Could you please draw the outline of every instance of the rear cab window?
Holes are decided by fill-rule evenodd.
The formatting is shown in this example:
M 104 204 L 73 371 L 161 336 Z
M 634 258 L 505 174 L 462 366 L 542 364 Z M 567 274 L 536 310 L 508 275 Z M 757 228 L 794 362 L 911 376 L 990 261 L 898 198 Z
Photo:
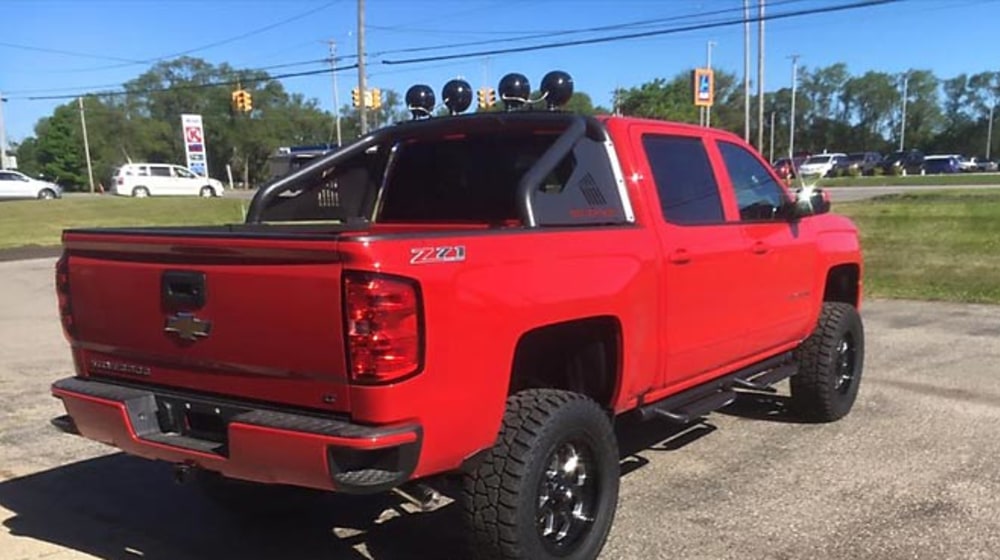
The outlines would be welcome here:
M 680 225 L 698 225 L 725 223 L 724 210 L 716 178 L 703 139 L 698 137 L 662 134 L 643 134 L 642 143 L 656 186 L 663 216 L 670 223 Z

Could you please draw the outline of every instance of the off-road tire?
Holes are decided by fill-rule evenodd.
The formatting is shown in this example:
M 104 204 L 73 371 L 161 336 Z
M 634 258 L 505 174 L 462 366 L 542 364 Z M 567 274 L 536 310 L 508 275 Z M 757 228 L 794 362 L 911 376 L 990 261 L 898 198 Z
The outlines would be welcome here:
M 499 437 L 495 445 L 478 465 L 464 475 L 462 498 L 464 516 L 467 524 L 472 556 L 484 560 L 545 560 L 549 559 L 588 560 L 596 558 L 603 547 L 612 524 L 617 503 L 620 471 L 617 444 L 608 414 L 592 400 L 578 393 L 547 389 L 531 389 L 509 396 Z M 562 465 L 583 464 L 584 484 L 574 483 L 571 493 L 575 496 L 591 496 L 576 503 L 585 504 L 579 509 L 590 521 L 580 521 L 573 516 L 570 526 L 576 526 L 558 543 L 559 536 L 544 536 L 544 519 L 556 524 L 559 518 L 549 515 L 559 509 L 557 502 L 571 500 L 570 495 L 554 490 L 555 478 L 571 478 L 571 469 L 561 470 L 565 475 L 553 474 L 566 449 L 578 451 L 579 462 L 567 461 Z M 585 485 L 594 482 L 593 492 Z
M 837 420 L 849 413 L 856 399 L 861 379 L 864 360 L 864 334 L 862 321 L 857 310 L 851 304 L 836 302 L 826 302 L 823 306 L 817 327 L 813 333 L 796 351 L 799 370 L 790 380 L 793 411 L 801 418 L 815 422 L 829 422 Z

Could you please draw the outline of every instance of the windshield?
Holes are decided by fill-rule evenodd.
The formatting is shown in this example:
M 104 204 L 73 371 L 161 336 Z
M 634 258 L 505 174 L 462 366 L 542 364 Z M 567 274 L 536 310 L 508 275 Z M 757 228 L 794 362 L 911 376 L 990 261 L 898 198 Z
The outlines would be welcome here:
M 847 159 L 850 161 L 854 162 L 858 161 L 862 161 L 866 158 L 864 153 L 856 153 L 854 154 L 850 154 Z

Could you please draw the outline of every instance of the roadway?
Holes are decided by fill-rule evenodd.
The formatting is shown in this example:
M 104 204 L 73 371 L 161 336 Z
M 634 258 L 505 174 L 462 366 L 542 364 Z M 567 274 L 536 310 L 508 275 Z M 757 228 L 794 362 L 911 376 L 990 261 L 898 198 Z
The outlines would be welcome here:
M 785 397 L 744 398 L 703 424 L 681 431 L 665 423 L 619 422 L 623 477 L 618 515 L 602 559 L 677 558 L 692 560 L 821 558 L 825 560 L 944 559 L 996 559 L 1000 550 L 1000 438 L 996 438 L 1000 415 L 1000 306 L 870 300 L 863 309 L 867 333 L 867 362 L 859 399 L 852 414 L 836 424 L 802 425 L 785 413 Z M 459 511 L 453 504 L 421 514 L 393 495 L 366 497 L 328 495 L 293 515 L 271 518 L 236 518 L 205 499 L 194 487 L 174 485 L 169 466 L 116 453 L 112 448 L 58 432 L 47 422 L 63 410 L 48 393 L 49 383 L 72 372 L 68 348 L 60 331 L 52 285 L 52 258 L 0 263 L 0 500 L 0 554 L 5 560 L 144 557 L 150 559 L 465 558 Z

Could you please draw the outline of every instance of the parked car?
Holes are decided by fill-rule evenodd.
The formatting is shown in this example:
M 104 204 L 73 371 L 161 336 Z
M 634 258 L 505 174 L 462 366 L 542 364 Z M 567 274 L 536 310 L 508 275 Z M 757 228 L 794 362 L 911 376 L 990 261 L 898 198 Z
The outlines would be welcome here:
M 929 174 L 946 174 L 959 173 L 961 170 L 961 162 L 958 156 L 950 155 L 932 155 L 926 157 L 924 161 L 924 173 Z
M 987 159 L 983 158 L 981 159 L 977 159 L 977 170 L 981 172 L 994 172 L 998 171 L 998 166 L 997 162 Z
M 958 155 L 954 155 L 958 162 L 961 172 L 973 172 L 978 171 L 978 161 L 976 157 L 969 157 Z
M 920 150 L 910 150 L 908 151 L 900 151 L 894 152 L 886 157 L 881 164 L 883 171 L 886 175 L 894 175 L 921 174 L 923 170 L 925 156 Z
M 62 197 L 62 188 L 55 183 L 39 180 L 14 170 L 5 169 L 0 171 L 0 198 L 22 198 L 55 199 Z
M 833 175 L 833 171 L 837 165 L 846 160 L 846 154 L 840 153 L 826 153 L 812 156 L 805 160 L 799 168 L 799 173 L 804 176 L 814 176 L 825 177 Z
M 118 195 L 138 197 L 181 195 L 209 197 L 222 196 L 224 188 L 220 180 L 199 176 L 187 168 L 177 165 L 153 163 L 135 163 L 121 166 L 114 171 L 111 192 Z
M 857 152 L 848 154 L 841 167 L 845 174 L 850 174 L 852 170 L 856 170 L 861 175 L 870 175 L 874 174 L 874 169 L 880 165 L 882 161 L 882 155 L 876 152 Z

